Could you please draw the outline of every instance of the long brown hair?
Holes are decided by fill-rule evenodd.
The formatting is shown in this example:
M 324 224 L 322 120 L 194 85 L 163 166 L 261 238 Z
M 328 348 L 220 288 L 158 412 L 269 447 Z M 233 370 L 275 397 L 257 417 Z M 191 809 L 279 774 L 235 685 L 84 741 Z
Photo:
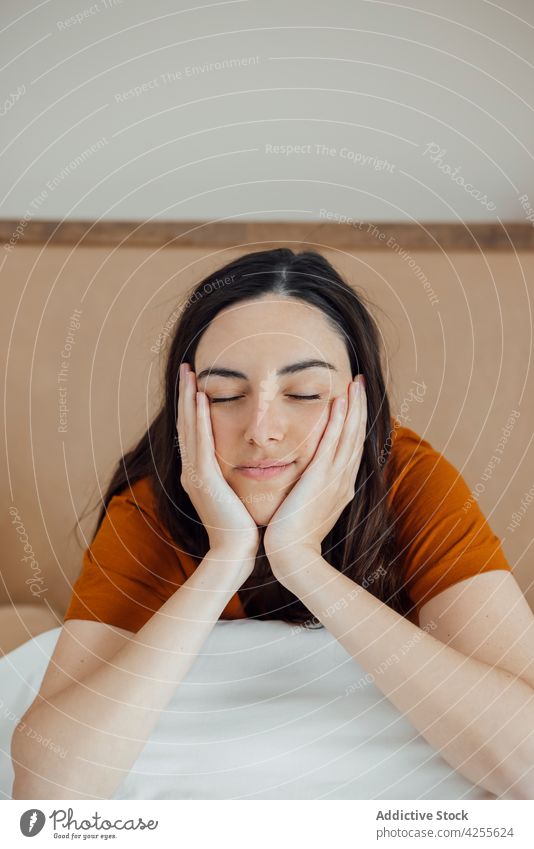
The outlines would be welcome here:
M 404 585 L 404 576 L 397 559 L 393 516 L 387 499 L 392 417 L 383 374 L 377 326 L 361 295 L 345 282 L 324 256 L 312 250 L 295 253 L 287 248 L 246 253 L 211 273 L 192 288 L 175 324 L 165 368 L 164 397 L 160 411 L 136 446 L 120 459 L 105 494 L 93 540 L 104 518 L 111 498 L 140 479 L 148 476 L 154 492 L 158 517 L 166 531 L 178 546 L 200 562 L 209 550 L 208 534 L 181 483 L 181 459 L 176 444 L 176 430 L 179 366 L 184 360 L 192 365 L 200 338 L 217 314 L 226 307 L 270 293 L 294 298 L 320 308 L 331 326 L 344 339 L 353 374 L 363 373 L 365 377 L 368 414 L 367 431 L 353 500 L 343 511 L 322 544 L 322 555 L 327 562 L 405 617 L 414 609 Z M 321 627 L 320 623 L 298 598 L 275 579 L 263 547 L 263 534 L 260 528 L 260 542 L 253 571 L 238 592 L 248 618 L 273 619 Z

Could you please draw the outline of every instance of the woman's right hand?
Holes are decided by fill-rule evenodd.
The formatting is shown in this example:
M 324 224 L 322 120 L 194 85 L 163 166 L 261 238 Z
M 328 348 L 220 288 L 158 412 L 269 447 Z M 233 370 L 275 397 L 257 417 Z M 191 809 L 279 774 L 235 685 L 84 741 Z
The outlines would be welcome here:
M 254 559 L 259 545 L 259 532 L 256 524 L 246 507 L 226 481 L 216 458 L 209 406 L 207 396 L 203 393 L 198 403 L 196 397 L 197 387 L 194 373 L 185 362 L 180 369 L 180 375 L 177 428 L 182 470 L 180 480 L 208 534 L 211 548 L 227 552 L 242 564 L 243 557 Z

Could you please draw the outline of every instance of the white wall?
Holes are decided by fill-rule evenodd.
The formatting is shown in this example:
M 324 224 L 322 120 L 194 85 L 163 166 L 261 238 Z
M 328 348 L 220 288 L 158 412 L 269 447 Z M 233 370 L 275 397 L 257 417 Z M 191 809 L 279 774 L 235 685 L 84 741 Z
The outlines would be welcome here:
M 0 215 L 5 218 L 94 218 L 117 219 L 177 218 L 320 219 L 326 214 L 370 220 L 534 220 L 534 4 L 528 0 L 506 0 L 499 5 L 481 0 L 411 0 L 410 4 L 345 0 L 314 4 L 300 0 L 231 0 L 227 2 L 97 0 L 89 2 L 2 0 L 0 93 Z M 270 145 L 304 145 L 299 153 L 274 153 Z M 472 187 L 475 197 L 444 171 L 447 166 Z M 196 74 L 191 66 L 209 66 Z M 124 94 L 138 86 L 140 94 Z

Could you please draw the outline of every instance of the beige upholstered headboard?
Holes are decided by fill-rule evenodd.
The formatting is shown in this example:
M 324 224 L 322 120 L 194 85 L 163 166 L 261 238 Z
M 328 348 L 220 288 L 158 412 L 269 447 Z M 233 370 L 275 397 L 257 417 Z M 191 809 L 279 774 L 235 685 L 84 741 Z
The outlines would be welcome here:
M 158 355 L 158 337 L 189 286 L 236 255 L 276 245 L 320 250 L 370 302 L 382 330 L 388 356 L 387 364 L 392 411 L 448 457 L 461 470 L 515 569 L 516 577 L 533 607 L 534 450 L 532 445 L 534 400 L 531 372 L 532 332 L 530 305 L 534 300 L 534 254 L 530 248 L 495 250 L 493 244 L 422 243 L 410 245 L 409 237 L 383 228 L 384 238 L 370 232 L 362 242 L 361 230 L 336 243 L 326 227 L 308 224 L 261 239 L 261 225 L 232 241 L 222 229 L 204 244 L 178 239 L 164 248 L 158 238 L 121 243 L 117 227 L 108 239 L 91 242 L 18 240 L 12 251 L 2 249 L 3 307 L 1 311 L 6 423 L 3 460 L 2 557 L 2 603 L 51 605 L 61 617 L 81 565 L 82 550 L 72 532 L 77 517 L 89 503 L 94 507 L 117 459 L 144 431 L 158 405 L 165 344 Z M 97 509 L 81 524 L 88 540 L 96 520 Z M 47 223 L 41 235 L 53 230 Z

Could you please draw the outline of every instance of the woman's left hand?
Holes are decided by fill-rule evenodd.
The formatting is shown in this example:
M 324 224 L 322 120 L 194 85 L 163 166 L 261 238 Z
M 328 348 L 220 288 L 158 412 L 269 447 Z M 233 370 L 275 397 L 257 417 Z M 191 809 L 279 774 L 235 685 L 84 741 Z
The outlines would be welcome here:
M 264 547 L 275 577 L 278 565 L 282 568 L 291 556 L 291 550 L 297 548 L 313 549 L 320 554 L 322 541 L 334 526 L 343 510 L 355 497 L 355 484 L 363 451 L 366 431 L 367 409 L 365 389 L 360 374 L 349 386 L 344 409 L 340 402 L 341 396 L 335 398 L 330 410 L 330 418 L 312 459 L 300 478 L 271 518 L 264 535 Z

